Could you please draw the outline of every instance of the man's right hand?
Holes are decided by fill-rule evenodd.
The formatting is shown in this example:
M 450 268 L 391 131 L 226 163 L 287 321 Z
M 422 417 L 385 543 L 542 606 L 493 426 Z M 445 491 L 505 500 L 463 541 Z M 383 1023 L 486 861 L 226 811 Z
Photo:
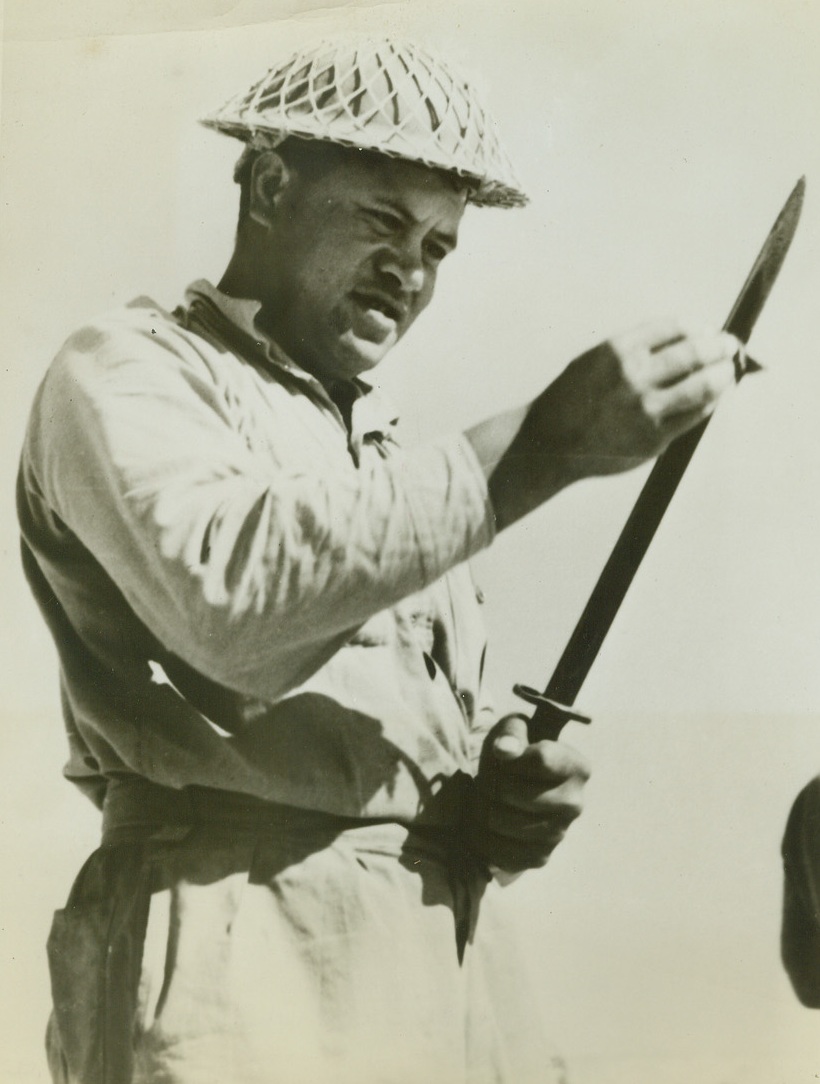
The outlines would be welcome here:
M 468 842 L 471 851 L 491 868 L 514 874 L 543 866 L 572 823 L 581 813 L 583 788 L 590 775 L 585 757 L 562 741 L 545 740 L 530 742 L 526 717 L 516 713 L 504 717 L 494 726 L 485 739 L 468 810 Z
M 671 441 L 711 414 L 724 391 L 734 383 L 734 357 L 741 344 L 727 332 L 689 331 L 675 321 L 666 320 L 645 325 L 604 342 L 572 361 L 556 380 L 528 406 L 490 419 L 466 432 L 486 474 L 499 530 L 516 520 L 576 479 L 626 471 L 660 454 Z

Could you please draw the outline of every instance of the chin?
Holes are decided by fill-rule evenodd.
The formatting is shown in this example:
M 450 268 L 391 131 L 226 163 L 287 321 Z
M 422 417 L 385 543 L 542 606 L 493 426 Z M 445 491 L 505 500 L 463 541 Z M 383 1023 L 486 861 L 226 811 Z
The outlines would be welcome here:
M 396 343 L 397 337 L 392 337 L 380 343 L 376 343 L 350 336 L 343 339 L 336 351 L 332 365 L 336 378 L 351 379 L 370 371 L 379 365 Z

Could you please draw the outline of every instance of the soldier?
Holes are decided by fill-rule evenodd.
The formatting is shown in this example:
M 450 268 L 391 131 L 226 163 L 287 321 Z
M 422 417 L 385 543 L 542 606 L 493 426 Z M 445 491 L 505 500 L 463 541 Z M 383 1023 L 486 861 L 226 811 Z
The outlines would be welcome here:
M 576 479 L 625 470 L 649 458 L 710 412 L 733 377 L 736 340 L 722 333 L 689 334 L 673 320 L 650 324 L 600 344 L 575 361 L 535 400 L 423 447 L 404 451 L 397 442 L 395 419 L 366 378 L 432 299 L 438 265 L 453 252 L 466 204 L 511 207 L 527 202 L 471 85 L 418 47 L 382 41 L 306 49 L 282 63 L 205 123 L 246 143 L 235 174 L 242 193 L 235 250 L 218 288 L 198 281 L 172 314 L 144 299 L 78 330 L 63 346 L 37 395 L 23 452 L 19 496 L 26 573 L 58 647 L 70 757 L 65 774 L 102 809 L 103 843 L 81 872 L 48 940 L 54 1002 L 48 1041 L 52 1077 L 59 1082 L 287 1084 L 557 1080 L 537 991 L 525 983 L 526 941 L 507 919 L 496 876 L 542 866 L 581 807 L 586 762 L 564 742 L 529 742 L 523 716 L 494 717 L 482 687 L 483 631 L 466 562 L 508 526 Z
M 793 803 L 788 819 L 782 846 L 784 869 L 784 888 L 781 930 L 781 953 L 783 963 L 798 999 L 806 1007 L 820 1009 L 820 776 L 816 776 L 801 791 Z

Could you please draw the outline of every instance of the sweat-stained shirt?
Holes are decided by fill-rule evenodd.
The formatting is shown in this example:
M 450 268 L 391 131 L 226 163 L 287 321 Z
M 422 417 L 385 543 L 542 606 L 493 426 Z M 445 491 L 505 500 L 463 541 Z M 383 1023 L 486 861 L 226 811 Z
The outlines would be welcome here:
M 430 803 L 445 777 L 472 767 L 488 713 L 480 710 L 484 636 L 474 587 L 465 561 L 492 541 L 494 526 L 485 480 L 467 439 L 458 435 L 409 451 L 396 445 L 394 419 L 366 383 L 358 381 L 350 434 L 323 386 L 289 359 L 255 325 L 258 304 L 229 298 L 199 281 L 172 315 L 145 298 L 74 333 L 53 362 L 35 400 L 23 452 L 18 497 L 26 573 L 58 646 L 65 722 L 71 750 L 65 774 L 101 806 L 108 780 L 130 774 L 173 788 L 195 785 L 236 791 L 279 803 L 346 816 L 412 821 Z

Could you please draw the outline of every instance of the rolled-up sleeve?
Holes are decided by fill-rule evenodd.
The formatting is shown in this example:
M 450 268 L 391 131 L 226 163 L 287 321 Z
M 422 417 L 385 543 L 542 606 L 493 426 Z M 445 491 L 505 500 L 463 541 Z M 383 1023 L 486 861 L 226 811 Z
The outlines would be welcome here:
M 329 453 L 319 467 L 258 452 L 236 424 L 230 397 L 210 366 L 173 334 L 131 329 L 115 334 L 96 328 L 77 333 L 63 349 L 41 388 L 27 447 L 30 487 L 91 552 L 139 618 L 168 650 L 217 682 L 252 696 L 275 700 L 325 662 L 354 629 L 376 613 L 425 586 L 490 543 L 494 521 L 483 475 L 467 440 L 459 435 L 413 450 L 364 457 L 358 465 L 348 456 Z

